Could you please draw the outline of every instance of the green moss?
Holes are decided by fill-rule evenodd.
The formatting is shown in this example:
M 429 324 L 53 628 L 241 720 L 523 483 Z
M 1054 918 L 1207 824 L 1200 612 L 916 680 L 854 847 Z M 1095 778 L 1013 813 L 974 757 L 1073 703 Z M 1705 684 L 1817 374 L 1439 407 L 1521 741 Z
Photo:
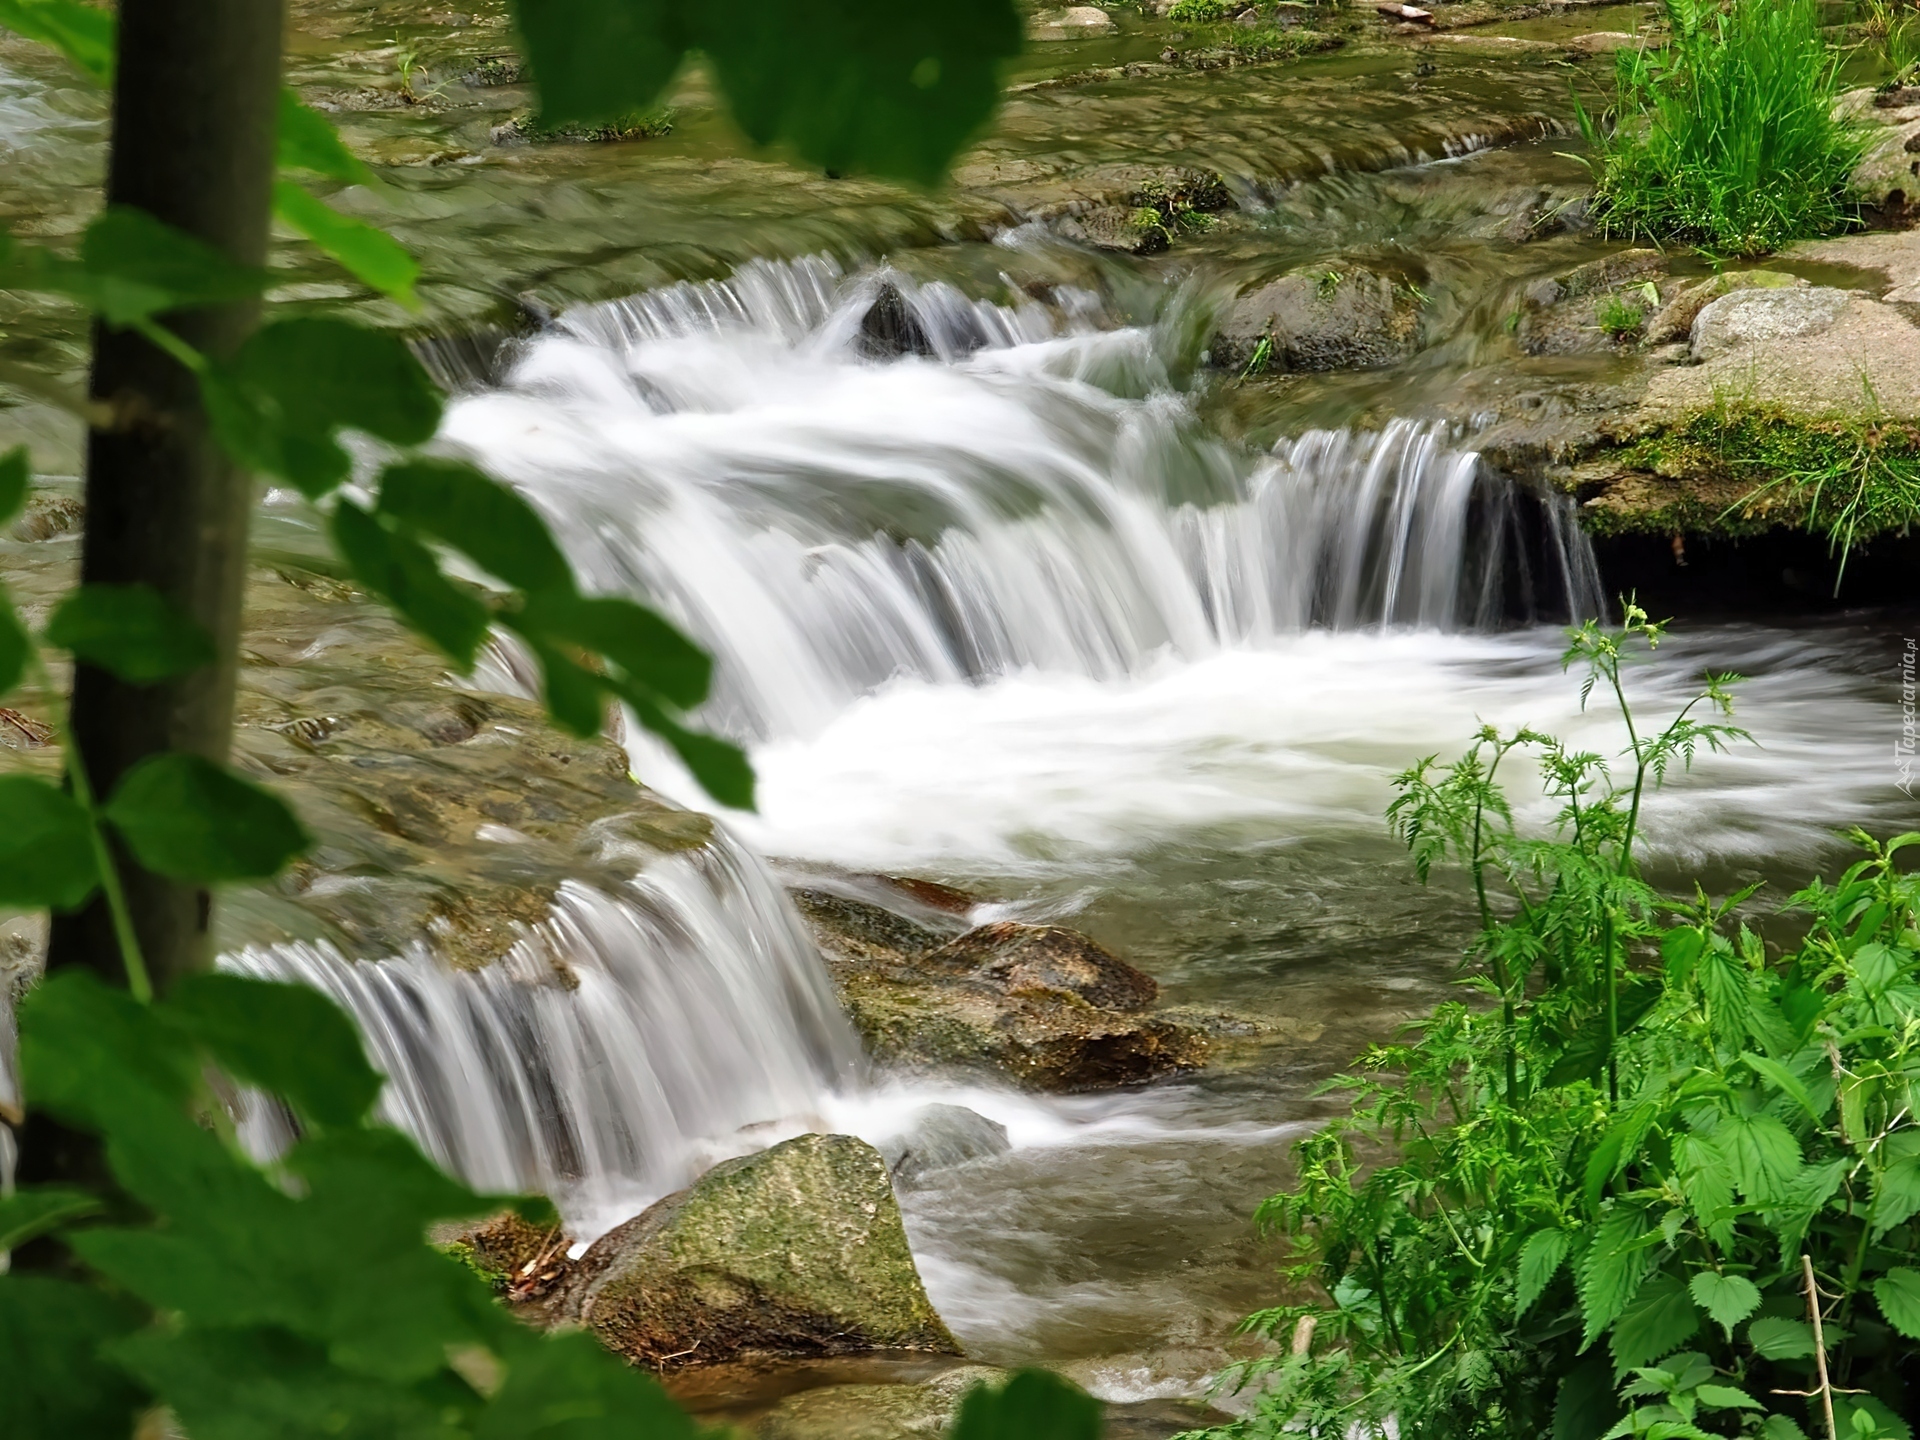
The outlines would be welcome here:
M 1839 554 L 1879 535 L 1908 532 L 1920 518 L 1920 425 L 1873 418 L 1808 419 L 1765 410 L 1725 408 L 1704 412 L 1644 436 L 1623 447 L 1612 457 L 1628 468 L 1687 483 L 1687 493 L 1653 509 L 1616 509 L 1595 527 L 1604 530 L 1666 530 L 1748 535 L 1787 524 L 1824 534 Z
M 1178 0 L 1168 11 L 1168 18 L 1177 23 L 1208 23 L 1221 21 L 1242 6 L 1237 0 Z
M 486 1264 L 475 1247 L 467 1241 L 454 1241 L 436 1247 L 487 1284 L 496 1295 L 505 1295 L 511 1278 L 507 1272 L 495 1269 Z

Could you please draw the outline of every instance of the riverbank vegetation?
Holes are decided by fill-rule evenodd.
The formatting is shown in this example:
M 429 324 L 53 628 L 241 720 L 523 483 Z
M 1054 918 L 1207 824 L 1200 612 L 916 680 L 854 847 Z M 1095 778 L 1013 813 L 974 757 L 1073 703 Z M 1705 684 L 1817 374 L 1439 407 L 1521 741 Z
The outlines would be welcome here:
M 1432 1440 L 1762 1437 L 1766 1440 L 1910 1438 L 1920 1365 L 1920 1140 L 1912 1082 L 1920 1070 L 1919 879 L 1895 861 L 1920 833 L 1884 842 L 1856 832 L 1861 857 L 1833 884 L 1813 881 L 1787 904 L 1800 937 L 1781 949 L 1763 940 L 1749 914 L 1757 885 L 1720 898 L 1657 894 L 1640 870 L 1646 797 L 1701 752 L 1747 742 L 1730 717 L 1735 676 L 1713 676 L 1663 728 L 1651 730 L 1627 699 L 1627 664 L 1663 633 L 1630 603 L 1622 631 L 1578 630 L 1565 659 L 1626 724 L 1629 749 L 1612 760 L 1531 731 L 1484 731 L 1453 765 L 1425 759 L 1401 775 L 1390 816 L 1422 877 L 1442 863 L 1465 869 L 1481 915 L 1463 978 L 1476 1000 L 1443 1004 L 1400 1041 L 1371 1048 L 1334 1087 L 1352 1095 L 1352 1114 L 1299 1144 L 1297 1187 L 1265 1202 L 1258 1220 L 1292 1247 L 1288 1280 L 1310 1299 L 1257 1313 L 1247 1324 L 1278 1350 L 1233 1377 L 1257 1396 L 1246 1420 L 1206 1433 L 1216 1440 L 1397 1435 Z M 1531 761 L 1557 814 L 1552 838 L 1533 838 L 1517 822 L 1504 780 Z
M 1795 239 L 1836 233 L 1855 220 L 1845 187 L 1863 148 L 1855 130 L 1833 115 L 1839 87 L 1839 58 L 1823 39 L 1814 0 L 1735 0 L 1726 8 L 1701 0 L 1666 0 L 1672 42 L 1665 48 L 1635 47 L 1618 52 L 1615 94 L 1606 115 L 1578 114 L 1597 178 L 1596 217 L 1603 230 L 1615 235 L 1687 242 L 1721 255 L 1768 253 Z

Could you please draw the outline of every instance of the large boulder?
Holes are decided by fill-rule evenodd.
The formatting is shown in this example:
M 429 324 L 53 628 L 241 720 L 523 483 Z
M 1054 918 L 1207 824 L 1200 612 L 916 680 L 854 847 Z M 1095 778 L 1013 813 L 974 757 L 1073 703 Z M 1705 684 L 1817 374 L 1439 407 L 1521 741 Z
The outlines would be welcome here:
M 1706 305 L 1694 319 L 1691 330 L 1692 357 L 1699 362 L 1751 344 L 1818 335 L 1828 330 L 1858 297 L 1856 292 L 1828 287 L 1809 287 L 1737 291 Z
M 1198 1025 L 1150 1010 L 1158 993 L 1154 980 L 1068 929 L 1000 922 L 955 936 L 925 928 L 881 906 L 822 889 L 804 888 L 792 894 L 810 922 L 850 1017 L 874 1060 L 892 1068 L 984 1071 L 1038 1090 L 1084 1090 L 1138 1082 L 1197 1067 L 1206 1062 L 1210 1039 Z
M 850 1136 L 810 1134 L 717 1166 L 688 1188 L 668 1197 L 594 1242 L 575 1267 L 569 1309 L 611 1349 L 637 1363 L 658 1369 L 719 1362 L 750 1354 L 818 1355 L 889 1349 L 954 1354 L 959 1348 L 928 1300 L 910 1252 L 884 1158 L 871 1145 Z
M 1316 372 L 1386 367 L 1404 361 L 1419 347 L 1421 300 L 1414 288 L 1367 269 L 1355 267 L 1292 273 L 1247 293 L 1235 301 L 1208 349 L 1213 364 L 1224 368 Z

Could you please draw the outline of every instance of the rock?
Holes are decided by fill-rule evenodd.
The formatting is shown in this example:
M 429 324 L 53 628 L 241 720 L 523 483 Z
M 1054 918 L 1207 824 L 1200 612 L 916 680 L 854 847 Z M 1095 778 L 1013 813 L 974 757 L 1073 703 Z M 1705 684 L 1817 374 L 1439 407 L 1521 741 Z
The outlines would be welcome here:
M 1785 253 L 1791 258 L 1878 272 L 1883 277 L 1884 291 L 1880 298 L 1893 303 L 1920 304 L 1920 230 L 1893 233 L 1877 232 L 1798 244 Z
M 1056 231 L 1065 238 L 1098 248 L 1136 255 L 1159 253 L 1170 246 L 1162 214 L 1149 207 L 1099 206 L 1080 215 L 1065 218 L 1056 225 Z
M 1691 330 L 1692 355 L 1698 362 L 1754 342 L 1817 335 L 1829 329 L 1855 297 L 1854 292 L 1826 287 L 1741 290 L 1708 303 L 1695 317 Z
M 873 1147 L 851 1136 L 809 1134 L 719 1166 L 594 1242 L 578 1263 L 569 1306 L 608 1347 L 638 1364 L 660 1369 L 719 1362 L 750 1354 L 822 1355 L 885 1349 L 957 1354 L 958 1347 L 928 1300 L 913 1261 L 883 1158 Z
M 889 282 L 882 284 L 874 300 L 862 317 L 856 341 L 859 352 L 868 358 L 891 359 L 906 355 L 932 356 L 936 352 L 930 338 L 897 286 Z
M 1689 338 L 1695 317 L 1713 300 L 1742 289 L 1768 289 L 1804 286 L 1810 282 L 1788 273 L 1761 269 L 1723 273 L 1701 280 L 1678 291 L 1646 325 L 1646 338 L 1649 344 L 1659 346 Z
M 834 1385 L 808 1390 L 785 1398 L 753 1426 L 755 1440 L 939 1440 L 947 1434 L 962 1398 L 979 1384 L 1002 1384 L 1008 1372 L 985 1366 L 962 1365 L 926 1383 L 914 1385 Z
M 1315 372 L 1386 367 L 1407 359 L 1419 347 L 1420 305 L 1411 290 L 1371 271 L 1357 268 L 1290 274 L 1238 298 L 1209 347 L 1214 365 L 1240 370 L 1262 357 L 1261 342 L 1266 341 L 1266 369 Z
M 525 65 L 516 54 L 500 54 L 482 57 L 476 61 L 473 69 L 461 76 L 462 82 L 471 87 L 484 88 L 521 84 L 526 78 Z
M 1920 212 L 1920 161 L 1912 148 L 1920 139 L 1920 89 L 1907 88 L 1888 92 L 1856 90 L 1841 97 L 1835 112 L 1860 126 L 1865 145 L 1849 181 L 1849 191 L 1882 225 L 1901 228 L 1912 225 Z
M 997 922 L 974 929 L 927 955 L 926 963 L 993 987 L 1008 995 L 1070 995 L 1099 1008 L 1123 1012 L 1139 1011 L 1152 1005 L 1158 996 L 1158 984 L 1149 976 L 1116 958 L 1082 934 L 1061 927 L 1028 925 L 1011 921 Z
M 541 1299 L 565 1282 L 572 1266 L 567 1256 L 568 1240 L 559 1230 L 537 1226 L 511 1211 L 503 1211 L 477 1224 L 433 1227 L 429 1240 L 486 1279 L 498 1293 L 518 1303 Z
M 1523 292 L 1526 303 L 1535 307 L 1544 308 L 1560 301 L 1566 294 L 1565 288 L 1558 279 L 1551 277 L 1544 277 L 1530 283 Z
M 1577 36 L 1567 42 L 1567 49 L 1581 54 L 1596 55 L 1634 47 L 1645 43 L 1642 37 L 1623 32 L 1592 32 Z
M 1629 249 L 1580 265 L 1560 278 L 1565 296 L 1576 297 L 1617 291 L 1626 286 L 1665 276 L 1669 270 L 1667 258 L 1658 251 L 1649 249 Z
M 1081 39 L 1113 32 L 1117 27 L 1111 17 L 1103 10 L 1094 6 L 1074 6 L 1058 12 L 1037 14 L 1030 22 L 1028 36 L 1035 41 L 1055 41 Z
M 908 1129 L 879 1146 L 895 1181 L 909 1186 L 925 1174 L 1008 1152 L 1011 1148 L 1006 1127 L 962 1106 L 936 1103 L 925 1106 L 914 1114 Z
M 814 932 L 850 1017 L 876 1063 L 895 1068 L 984 1071 L 1037 1090 L 1079 1090 L 1133 1083 L 1200 1066 L 1210 1051 L 1203 1029 L 1181 1018 L 1104 1008 L 1084 998 L 1087 993 L 1133 1005 L 1153 981 L 1078 935 L 1052 927 L 991 925 L 957 938 L 926 928 L 878 906 L 810 888 L 791 892 Z

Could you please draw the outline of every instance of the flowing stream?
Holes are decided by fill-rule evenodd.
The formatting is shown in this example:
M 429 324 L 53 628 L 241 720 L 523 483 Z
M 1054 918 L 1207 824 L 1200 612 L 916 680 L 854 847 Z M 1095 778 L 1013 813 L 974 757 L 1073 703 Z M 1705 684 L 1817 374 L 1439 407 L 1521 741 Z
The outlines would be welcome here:
M 539 933 L 481 976 L 454 974 L 425 953 L 352 965 L 311 944 L 253 948 L 228 963 L 319 984 L 353 1010 L 391 1076 L 386 1112 L 476 1184 L 547 1188 L 587 1238 L 724 1157 L 822 1126 L 886 1141 L 931 1099 L 966 1104 L 1009 1127 L 1011 1153 L 927 1177 L 903 1202 L 930 1293 L 973 1354 L 1061 1364 L 1113 1400 L 1198 1394 L 1231 1353 L 1231 1322 L 1273 1291 L 1247 1215 L 1286 1175 L 1286 1141 L 1328 1112 L 1312 1088 L 1364 1043 L 1441 997 L 1469 922 L 1461 896 L 1444 881 L 1422 890 L 1382 832 L 1390 776 L 1422 754 L 1457 752 L 1481 723 L 1530 724 L 1614 751 L 1625 733 L 1559 666 L 1565 624 L 1609 609 L 1601 575 L 1564 499 L 1534 494 L 1482 466 L 1466 430 L 1403 419 L 1368 432 L 1307 430 L 1262 452 L 1222 439 L 1180 381 L 1181 296 L 1151 325 L 1116 324 L 1090 292 L 1005 308 L 952 287 L 815 259 L 578 309 L 466 376 L 443 438 L 512 481 L 549 515 L 590 587 L 644 595 L 683 621 L 719 658 L 709 719 L 752 747 L 763 803 L 702 859 L 668 861 L 616 895 L 570 886 Z M 1137 1091 L 1055 1100 L 867 1073 L 775 873 L 801 879 L 827 868 L 936 877 L 982 897 L 971 918 L 1066 919 L 1155 974 L 1170 999 L 1266 1018 L 1274 1035 L 1257 1062 Z M 1687 626 L 1631 682 L 1646 715 L 1673 708 L 1704 668 L 1745 671 L 1741 715 L 1757 742 L 1703 761 L 1649 807 L 1649 835 L 1672 876 L 1791 878 L 1834 854 L 1833 826 L 1898 819 L 1882 685 L 1887 623 L 1866 617 L 1805 627 Z M 630 749 L 641 777 L 697 806 L 699 791 L 641 736 Z M 523 690 L 526 661 L 503 644 L 475 683 Z M 874 314 L 912 342 L 903 355 L 876 346 Z M 1548 819 L 1520 780 L 1522 813 Z
M 641 595 L 676 617 L 718 657 L 706 722 L 749 746 L 760 780 L 758 812 L 723 815 L 716 840 L 619 883 L 566 884 L 547 919 L 483 972 L 457 972 L 427 946 L 352 962 L 323 940 L 247 944 L 222 963 L 316 985 L 350 1008 L 389 1079 L 383 1113 L 478 1187 L 547 1190 L 586 1240 L 726 1158 L 811 1129 L 897 1137 L 929 1101 L 964 1104 L 1007 1126 L 1010 1152 L 923 1177 L 901 1200 L 928 1291 L 972 1356 L 1059 1366 L 1111 1401 L 1199 1395 L 1236 1350 L 1236 1319 L 1278 1293 L 1251 1209 L 1288 1179 L 1287 1143 L 1331 1112 L 1315 1090 L 1359 1049 L 1443 997 L 1473 919 L 1467 897 L 1442 875 L 1423 888 L 1382 824 L 1393 776 L 1421 756 L 1458 754 L 1482 724 L 1533 725 L 1611 754 L 1626 735 L 1560 666 L 1566 624 L 1612 612 L 1614 598 L 1568 498 L 1537 493 L 1480 462 L 1474 417 L 1528 399 L 1544 416 L 1579 409 L 1616 377 L 1612 358 L 1518 358 L 1505 327 L 1525 284 L 1605 252 L 1591 236 L 1534 237 L 1529 224 L 1586 183 L 1567 124 L 1569 71 L 1527 48 L 1366 41 L 1299 65 L 1196 74 L 1155 67 L 1166 36 L 1126 10 L 1118 34 L 1041 54 L 947 194 L 927 195 L 735 157 L 738 138 L 689 76 L 675 135 L 643 146 L 495 147 L 489 129 L 531 96 L 460 84 L 413 107 L 381 100 L 402 38 L 431 46 L 437 82 L 499 46 L 505 15 L 483 0 L 444 32 L 390 0 L 307 26 L 289 72 L 390 179 L 383 204 L 342 196 L 427 257 L 428 364 L 457 393 L 439 442 L 511 481 L 551 519 L 589 589 Z M 978 897 L 968 919 L 1060 920 L 1156 976 L 1166 1001 L 1251 1017 L 1265 1036 L 1226 1066 L 1135 1090 L 1060 1098 L 871 1071 L 783 885 L 873 873 L 931 878 Z M 1739 719 L 1755 738 L 1680 775 L 1647 809 L 1656 880 L 1721 889 L 1763 878 L 1776 898 L 1843 856 L 1835 827 L 1912 823 L 1891 756 L 1900 725 L 1893 661 L 1912 617 L 1844 612 L 1790 624 L 1724 617 L 1687 623 L 1629 681 L 1643 716 L 1669 713 L 1706 669 L 1741 671 Z M 1430 342 L 1404 366 L 1241 386 L 1199 364 L 1212 317 L 1233 292 L 1305 264 L 1369 265 L 1419 288 Z M 73 235 L 94 202 L 104 102 L 25 50 L 0 67 L 0 217 L 22 234 Z M 1233 222 L 1185 235 L 1163 262 L 1090 255 L 1031 223 L 1006 229 L 1009 207 L 1068 199 L 1085 173 L 1172 162 L 1217 169 L 1235 198 Z M 9 358 L 77 376 L 86 338 L 66 308 L 0 295 Z M 28 405 L 0 413 L 1 441 L 30 440 L 43 472 L 78 454 L 73 427 Z M 1505 27 L 1529 43 L 1639 25 L 1642 7 L 1614 5 Z M 290 298 L 367 303 L 312 254 L 275 255 Z M 630 734 L 635 774 L 692 807 L 706 802 L 669 755 Z M 499 643 L 472 684 L 525 694 L 527 659 Z M 550 323 L 507 342 L 489 322 L 515 300 Z M 1073 66 L 1142 64 L 1150 75 L 1053 86 Z M 264 1152 L 285 1141 L 284 1117 L 256 1106 L 245 1133 Z M 1523 771 L 1512 792 L 1530 823 L 1552 819 Z M 310 523 L 291 497 L 273 495 L 266 526 Z

